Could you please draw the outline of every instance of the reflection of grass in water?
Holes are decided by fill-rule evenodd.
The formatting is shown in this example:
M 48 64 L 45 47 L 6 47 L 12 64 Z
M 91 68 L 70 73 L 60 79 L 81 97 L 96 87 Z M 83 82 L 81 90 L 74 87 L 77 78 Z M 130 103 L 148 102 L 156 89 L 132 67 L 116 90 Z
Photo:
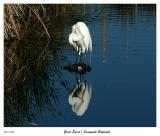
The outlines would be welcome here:
M 53 61 L 54 65 L 49 65 L 49 59 L 48 52 L 54 51 L 54 55 L 56 56 L 57 47 L 52 47 L 52 51 L 49 51 L 49 42 L 39 41 L 33 45 L 33 44 L 28 41 L 26 43 L 23 40 L 22 43 L 16 43 L 14 46 L 6 47 L 5 52 L 5 61 L 4 90 L 4 116 L 5 114 L 4 121 L 4 126 L 22 126 L 24 120 L 26 117 L 29 122 L 36 121 L 37 116 L 39 116 L 43 107 L 45 107 L 51 112 L 55 115 L 62 115 L 61 111 L 58 111 L 55 105 L 59 97 L 59 92 L 54 82 L 57 78 L 60 78 L 60 65 L 57 64 L 61 58 L 55 56 Z M 45 44 L 47 46 L 41 46 Z

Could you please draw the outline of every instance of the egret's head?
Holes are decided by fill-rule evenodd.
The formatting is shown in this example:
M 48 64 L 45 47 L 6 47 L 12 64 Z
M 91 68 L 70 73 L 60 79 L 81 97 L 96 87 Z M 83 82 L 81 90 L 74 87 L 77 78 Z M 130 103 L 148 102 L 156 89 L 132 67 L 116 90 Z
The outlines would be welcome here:
M 72 32 L 69 36 L 69 42 L 72 46 L 73 44 L 73 36 Z
M 72 27 L 72 33 L 76 33 L 76 26 L 74 24 Z
M 74 49 L 75 49 L 76 51 L 78 46 L 76 46 L 76 42 L 73 40 L 75 35 L 76 34 L 72 33 L 69 35 L 69 42 Z
M 75 39 L 76 35 L 73 33 L 72 32 L 69 36 L 69 43 L 74 46 L 76 45 L 76 43 Z

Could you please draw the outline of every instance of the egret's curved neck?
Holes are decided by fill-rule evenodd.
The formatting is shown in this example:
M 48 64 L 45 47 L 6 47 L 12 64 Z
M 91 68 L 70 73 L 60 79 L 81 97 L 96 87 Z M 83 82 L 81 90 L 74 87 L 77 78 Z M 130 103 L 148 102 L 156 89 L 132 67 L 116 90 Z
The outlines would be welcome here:
M 72 36 L 73 41 L 80 41 L 82 38 L 82 36 L 78 33 L 75 34 L 74 32 Z

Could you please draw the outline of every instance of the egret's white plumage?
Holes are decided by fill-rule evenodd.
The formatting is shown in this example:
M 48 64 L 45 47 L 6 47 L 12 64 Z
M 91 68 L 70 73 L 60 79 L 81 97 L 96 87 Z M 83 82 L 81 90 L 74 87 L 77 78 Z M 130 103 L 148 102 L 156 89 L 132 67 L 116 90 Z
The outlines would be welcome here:
M 77 22 L 76 24 L 72 26 L 72 31 L 70 35 L 69 36 L 69 42 L 73 48 L 77 51 L 80 56 L 81 54 L 82 53 L 87 53 L 88 51 L 92 52 L 92 41 L 91 36 L 89 30 L 87 26 L 84 22 Z

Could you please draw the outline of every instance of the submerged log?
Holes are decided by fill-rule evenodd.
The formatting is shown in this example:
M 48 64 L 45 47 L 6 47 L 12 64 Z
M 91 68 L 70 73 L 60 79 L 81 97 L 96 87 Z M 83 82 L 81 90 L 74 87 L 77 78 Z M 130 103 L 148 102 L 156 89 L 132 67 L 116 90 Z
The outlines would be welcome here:
M 85 73 L 90 71 L 91 69 L 92 68 L 88 65 L 82 62 L 80 62 L 80 63 L 68 65 L 69 66 L 64 66 L 63 68 L 71 72 L 76 72 L 81 74 L 85 74 Z

